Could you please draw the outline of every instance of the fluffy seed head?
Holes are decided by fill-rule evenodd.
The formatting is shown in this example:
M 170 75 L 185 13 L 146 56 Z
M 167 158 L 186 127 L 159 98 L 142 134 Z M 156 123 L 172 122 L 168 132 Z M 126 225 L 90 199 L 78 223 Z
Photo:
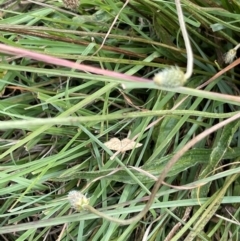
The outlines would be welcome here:
M 158 73 L 154 76 L 153 81 L 158 85 L 165 87 L 173 88 L 176 87 L 183 86 L 187 80 L 184 73 L 180 68 L 176 66 L 171 66 L 173 67 L 167 68 Z
M 73 11 L 77 11 L 80 5 L 80 1 L 78 0 L 62 0 L 65 8 L 67 8 Z
M 73 190 L 74 191 L 70 191 L 68 195 L 68 199 L 71 205 L 76 211 L 80 211 L 86 209 L 86 207 L 89 203 L 89 199 L 84 195 L 81 192 Z
M 236 56 L 237 51 L 234 47 L 234 49 L 230 49 L 227 53 L 224 54 L 224 61 L 227 65 L 228 64 L 232 63 L 234 59 Z

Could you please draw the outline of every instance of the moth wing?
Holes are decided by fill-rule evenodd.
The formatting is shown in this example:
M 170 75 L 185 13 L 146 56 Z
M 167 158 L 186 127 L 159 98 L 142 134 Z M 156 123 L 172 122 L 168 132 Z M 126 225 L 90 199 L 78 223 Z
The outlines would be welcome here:
M 121 150 L 122 146 L 121 141 L 117 138 L 111 138 L 109 141 L 104 143 L 105 146 L 107 147 L 111 150 L 113 150 L 117 151 Z
M 123 152 L 128 150 L 132 150 L 134 147 L 137 148 L 143 145 L 140 143 L 136 143 L 136 142 L 131 140 L 127 138 L 125 138 L 121 141 L 122 143 L 122 149 L 121 151 Z

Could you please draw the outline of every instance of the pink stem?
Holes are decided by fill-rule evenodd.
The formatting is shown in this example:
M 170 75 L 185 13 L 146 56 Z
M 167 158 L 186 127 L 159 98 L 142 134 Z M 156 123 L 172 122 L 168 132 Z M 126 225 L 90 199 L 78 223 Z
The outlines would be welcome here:
M 101 75 L 107 76 L 124 80 L 139 82 L 151 82 L 151 80 L 119 73 L 113 71 L 105 70 L 98 68 L 85 65 L 58 58 L 47 55 L 34 52 L 24 49 L 6 45 L 2 44 L 0 44 L 0 51 L 3 53 L 13 55 L 19 55 L 44 62 L 57 65 L 68 67 L 73 69 L 77 69 L 82 71 L 89 72 Z

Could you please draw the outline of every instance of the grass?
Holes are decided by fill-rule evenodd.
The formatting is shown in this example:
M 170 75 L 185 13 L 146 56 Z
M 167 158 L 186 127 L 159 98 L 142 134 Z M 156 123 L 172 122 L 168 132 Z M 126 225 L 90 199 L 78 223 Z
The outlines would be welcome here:
M 42 3 L 29 5 L 4 11 L 0 20 L 1 41 L 0 86 L 1 93 L 0 108 L 1 126 L 0 171 L 0 230 L 1 240 L 27 241 L 114 240 L 186 241 L 195 240 L 239 240 L 239 152 L 240 148 L 239 127 L 239 58 L 229 65 L 223 64 L 223 55 L 238 44 L 240 26 L 239 21 L 240 6 L 237 0 L 201 1 L 182 0 L 183 11 L 194 55 L 194 65 L 193 74 L 184 87 L 168 88 L 156 85 L 152 80 L 154 74 L 165 68 L 177 65 L 185 72 L 187 62 L 185 46 L 179 26 L 174 1 L 133 0 L 129 1 L 105 0 L 81 1 L 76 12 L 66 9 L 60 1 L 47 0 Z M 67 198 L 70 191 L 77 190 L 88 196 L 90 206 L 106 215 L 123 220 L 131 218 L 140 213 L 149 199 L 154 185 L 174 157 L 176 162 L 166 174 L 166 178 L 157 192 L 153 205 L 140 221 L 125 225 L 118 225 L 87 210 L 78 212 L 71 207 Z M 132 139 L 143 145 L 123 153 L 109 150 L 104 144 L 114 137 Z

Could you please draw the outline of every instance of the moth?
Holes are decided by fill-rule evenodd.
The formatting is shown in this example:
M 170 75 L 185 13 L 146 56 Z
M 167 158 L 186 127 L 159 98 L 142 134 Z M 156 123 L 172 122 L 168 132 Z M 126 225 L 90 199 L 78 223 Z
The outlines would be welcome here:
M 121 152 L 125 152 L 134 148 L 137 148 L 143 145 L 140 143 L 138 143 L 127 138 L 122 139 L 124 140 L 120 140 L 117 138 L 113 138 L 103 144 L 111 150 L 119 151 Z

